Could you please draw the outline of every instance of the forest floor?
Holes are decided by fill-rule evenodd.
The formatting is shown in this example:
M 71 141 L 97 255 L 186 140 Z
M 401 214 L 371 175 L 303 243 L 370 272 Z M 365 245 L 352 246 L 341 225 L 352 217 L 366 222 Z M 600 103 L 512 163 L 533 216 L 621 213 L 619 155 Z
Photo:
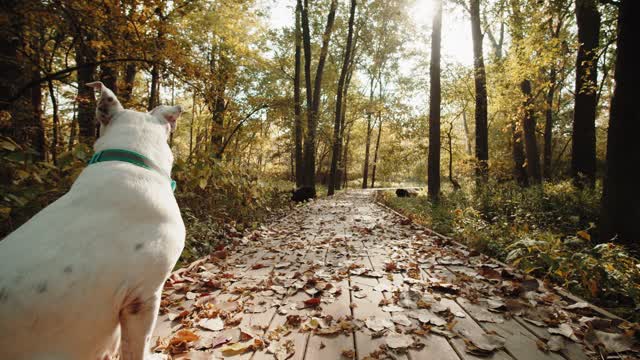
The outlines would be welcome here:
M 284 218 L 237 239 L 230 245 L 175 271 L 167 281 L 152 344 L 154 351 L 174 359 L 214 359 L 221 358 L 254 359 L 475 359 L 479 357 L 495 359 L 605 359 L 607 354 L 617 359 L 636 359 L 640 348 L 634 336 L 636 325 L 607 316 L 596 308 L 544 283 L 442 237 L 375 203 L 371 191 L 349 191 L 332 197 L 313 201 L 297 208 Z

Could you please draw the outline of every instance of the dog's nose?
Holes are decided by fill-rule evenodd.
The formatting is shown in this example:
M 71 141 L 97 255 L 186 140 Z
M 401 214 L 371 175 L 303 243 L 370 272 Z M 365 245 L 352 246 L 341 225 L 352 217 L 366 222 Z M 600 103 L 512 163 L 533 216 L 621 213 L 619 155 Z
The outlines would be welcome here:
M 181 113 L 182 111 L 182 107 L 180 105 L 176 105 L 175 108 L 177 112 Z

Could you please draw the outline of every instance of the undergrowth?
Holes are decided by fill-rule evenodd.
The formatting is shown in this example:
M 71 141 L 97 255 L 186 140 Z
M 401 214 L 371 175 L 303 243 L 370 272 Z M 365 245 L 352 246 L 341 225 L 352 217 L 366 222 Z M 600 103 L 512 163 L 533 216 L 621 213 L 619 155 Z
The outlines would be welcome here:
M 565 181 L 526 188 L 522 188 L 512 183 L 492 183 L 478 189 L 466 185 L 465 190 L 444 192 L 438 204 L 431 203 L 423 194 L 413 198 L 397 198 L 393 192 L 381 192 L 379 196 L 380 201 L 440 233 L 450 236 L 474 249 L 513 265 L 530 274 L 548 280 L 569 290 L 574 293 L 631 321 L 639 321 L 640 317 L 634 310 L 640 305 L 640 262 L 622 245 L 609 241 L 597 242 L 598 230 L 596 226 L 598 222 L 601 188 L 578 190 L 569 181 Z
M 185 247 L 177 266 L 194 260 L 242 235 L 243 231 L 254 228 L 274 217 L 282 215 L 290 208 L 292 183 L 282 180 L 271 180 L 274 176 L 263 174 L 213 158 L 195 157 L 193 161 L 178 160 L 174 166 L 173 176 L 177 183 L 176 196 L 186 228 L 186 238 Z M 76 145 L 72 150 L 59 155 L 57 166 L 46 162 L 35 161 L 36 153 L 17 144 L 8 138 L 0 137 L 0 240 L 16 229 L 39 211 L 67 192 L 92 155 L 92 149 L 82 144 Z

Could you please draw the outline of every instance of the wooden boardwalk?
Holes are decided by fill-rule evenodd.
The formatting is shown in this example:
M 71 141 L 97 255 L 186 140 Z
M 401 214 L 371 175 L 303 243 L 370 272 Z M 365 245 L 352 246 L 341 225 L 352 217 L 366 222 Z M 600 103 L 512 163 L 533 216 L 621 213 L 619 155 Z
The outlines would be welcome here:
M 461 246 L 441 238 L 374 203 L 371 192 L 352 191 L 332 198 L 314 201 L 274 224 L 234 240 L 234 244 L 175 272 L 167 283 L 152 345 L 159 356 L 176 359 L 374 359 L 431 359 L 446 360 L 487 358 L 492 359 L 636 359 L 637 345 L 629 335 L 634 325 L 605 317 L 585 303 L 575 302 L 546 287 L 542 282 L 526 277 L 479 254 L 471 253 Z

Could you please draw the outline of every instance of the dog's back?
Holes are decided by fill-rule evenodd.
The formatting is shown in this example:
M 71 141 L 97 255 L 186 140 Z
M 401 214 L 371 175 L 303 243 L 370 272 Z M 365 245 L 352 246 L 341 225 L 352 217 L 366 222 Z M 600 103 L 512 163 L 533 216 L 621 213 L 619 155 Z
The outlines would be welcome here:
M 167 185 L 136 181 L 127 181 L 123 173 L 139 170 L 134 168 L 106 171 L 115 175 L 112 179 L 103 175 L 100 180 L 105 183 L 115 182 L 121 193 L 91 191 L 95 183 L 94 177 L 106 173 L 104 168 L 90 167 L 85 170 L 70 192 L 46 208 L 0 243 L 0 349 L 1 359 L 21 359 L 20 354 L 37 355 L 39 344 L 46 344 L 41 355 L 86 354 L 82 359 L 96 359 L 109 345 L 99 339 L 111 339 L 118 326 L 120 307 L 137 287 L 145 285 L 145 275 L 161 273 L 163 277 L 176 261 L 175 255 L 181 252 L 184 227 L 174 199 L 157 195 Z M 105 163 L 105 168 L 119 168 L 124 164 Z M 73 349 L 66 349 L 70 342 L 64 340 L 73 339 Z M 152 293 L 158 289 L 144 289 L 145 293 Z M 150 198 L 153 192 L 157 197 Z
M 121 161 L 97 162 L 84 169 L 68 193 L 44 209 L 26 223 L 0 242 L 0 359 L 24 360 L 101 360 L 112 354 L 121 328 L 129 348 L 123 359 L 142 359 L 146 335 L 153 328 L 164 280 L 178 259 L 184 245 L 185 229 L 167 175 Z M 170 123 L 164 123 L 153 115 L 125 110 L 112 98 L 109 103 L 119 106 L 116 117 L 102 111 L 107 132 L 96 143 L 97 152 L 105 148 L 124 148 L 144 154 L 169 173 L 173 159 L 166 143 Z

